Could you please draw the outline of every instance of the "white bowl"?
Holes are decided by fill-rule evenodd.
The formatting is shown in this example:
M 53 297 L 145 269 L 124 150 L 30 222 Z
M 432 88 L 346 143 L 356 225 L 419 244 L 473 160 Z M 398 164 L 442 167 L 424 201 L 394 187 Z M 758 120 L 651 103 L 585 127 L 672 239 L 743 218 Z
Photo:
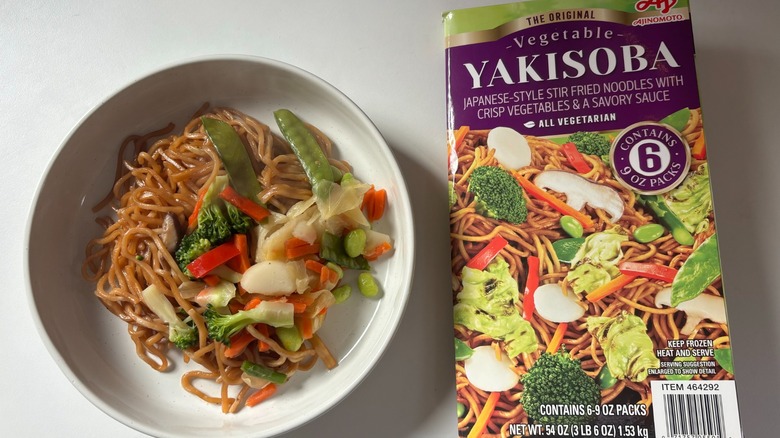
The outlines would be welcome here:
M 65 375 L 86 398 L 113 418 L 139 431 L 156 436 L 183 436 L 262 437 L 280 434 L 313 419 L 346 397 L 371 370 L 389 343 L 399 323 L 407 301 L 413 269 L 414 243 L 410 203 L 401 173 L 385 141 L 370 120 L 352 101 L 326 82 L 298 68 L 272 60 L 241 55 L 198 59 L 166 67 L 129 85 L 91 111 L 63 142 L 39 186 L 28 229 L 27 271 L 31 306 L 42 340 Z M 245 408 L 236 414 L 222 414 L 220 408 L 187 393 L 180 387 L 180 376 L 187 367 L 175 350 L 169 356 L 176 365 L 167 373 L 155 372 L 137 357 L 124 323 L 108 312 L 94 295 L 94 285 L 83 280 L 80 273 L 86 242 L 101 233 L 89 208 L 106 194 L 112 183 L 118 144 L 129 134 L 147 132 L 174 120 L 179 130 L 191 114 L 206 100 L 214 106 L 233 106 L 275 128 L 271 112 L 284 106 L 329 135 L 336 145 L 338 155 L 353 164 L 356 176 L 387 189 L 389 208 L 378 228 L 395 238 L 395 253 L 375 265 L 375 275 L 384 290 L 381 299 L 367 299 L 356 293 L 346 302 L 333 307 L 320 334 L 341 364 L 329 372 L 321 363 L 309 372 L 296 374 L 274 397 L 254 408 Z

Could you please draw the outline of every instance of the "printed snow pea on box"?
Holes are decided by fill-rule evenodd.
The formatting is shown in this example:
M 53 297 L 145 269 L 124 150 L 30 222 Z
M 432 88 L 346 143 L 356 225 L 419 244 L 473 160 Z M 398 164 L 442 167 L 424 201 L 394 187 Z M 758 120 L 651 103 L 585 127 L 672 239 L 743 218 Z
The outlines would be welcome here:
M 725 299 L 714 216 L 703 118 L 697 87 L 692 30 L 688 1 L 540 0 L 445 12 L 449 181 L 458 431 L 460 436 L 610 437 L 741 437 Z

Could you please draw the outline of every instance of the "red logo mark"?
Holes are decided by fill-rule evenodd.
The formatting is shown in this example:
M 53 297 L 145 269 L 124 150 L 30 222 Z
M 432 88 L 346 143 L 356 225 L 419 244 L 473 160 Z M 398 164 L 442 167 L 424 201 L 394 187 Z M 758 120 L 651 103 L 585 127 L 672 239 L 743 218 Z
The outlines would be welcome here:
M 647 10 L 651 7 L 653 7 L 660 11 L 663 15 L 667 13 L 677 4 L 677 0 L 639 0 L 635 5 L 635 9 L 639 12 L 643 12 Z

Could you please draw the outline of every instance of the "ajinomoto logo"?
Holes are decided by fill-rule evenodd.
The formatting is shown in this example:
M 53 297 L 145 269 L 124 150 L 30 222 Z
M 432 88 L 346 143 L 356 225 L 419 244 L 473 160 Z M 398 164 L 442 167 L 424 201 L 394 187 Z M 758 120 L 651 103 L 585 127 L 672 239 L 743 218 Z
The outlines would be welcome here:
M 658 10 L 663 14 L 667 14 L 677 3 L 677 0 L 639 0 L 635 5 L 635 9 L 639 12 L 643 12 L 647 10 L 652 7 Z

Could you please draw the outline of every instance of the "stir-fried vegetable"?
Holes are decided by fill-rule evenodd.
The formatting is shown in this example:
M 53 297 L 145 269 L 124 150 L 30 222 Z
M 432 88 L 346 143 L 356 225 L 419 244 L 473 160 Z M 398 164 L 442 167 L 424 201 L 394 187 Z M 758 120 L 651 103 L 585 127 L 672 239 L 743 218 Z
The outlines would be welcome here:
M 618 225 L 602 232 L 594 233 L 588 236 L 578 250 L 576 256 L 571 260 L 572 268 L 565 276 L 575 293 L 589 293 L 609 282 L 620 274 L 617 265 L 623 256 L 623 252 L 621 248 L 622 243 L 628 241 L 628 237 Z
M 360 255 L 356 257 L 350 257 L 345 251 L 343 242 L 341 238 L 331 233 L 325 232 L 322 236 L 319 255 L 321 258 L 347 268 L 359 270 L 369 270 L 370 266 L 364 256 Z
M 480 166 L 475 169 L 469 178 L 468 191 L 474 194 L 477 211 L 489 217 L 506 221 L 516 224 L 525 222 L 527 213 L 523 192 L 517 181 L 507 171 L 495 166 Z
M 286 109 L 280 109 L 274 112 L 274 117 L 281 132 L 290 145 L 293 151 L 300 162 L 312 186 L 313 192 L 322 198 L 327 197 L 319 190 L 321 181 L 333 182 L 335 180 L 333 172 L 328 160 L 314 136 L 305 124 L 293 113 Z
M 585 174 L 589 173 L 592 169 L 579 151 L 575 143 L 571 142 L 568 142 L 562 145 L 561 149 L 570 165 L 580 174 Z
M 617 267 L 623 275 L 624 274 L 660 280 L 670 284 L 673 281 L 678 271 L 675 269 L 667 266 L 651 263 L 623 262 Z
M 228 242 L 221 245 L 201 255 L 196 259 L 187 265 L 187 270 L 196 278 L 201 278 L 215 268 L 225 263 L 229 260 L 238 255 L 240 251 L 232 243 Z
M 180 349 L 185 349 L 193 346 L 197 342 L 198 336 L 197 332 L 194 327 L 187 324 L 179 318 L 172 304 L 159 288 L 154 285 L 150 285 L 142 291 L 142 298 L 145 305 L 156 315 L 167 324 L 169 328 L 168 339 Z
M 564 351 L 552 353 L 544 352 L 522 378 L 523 390 L 520 401 L 529 417 L 540 424 L 587 424 L 593 419 L 593 415 L 550 415 L 544 412 L 544 406 L 556 405 L 585 406 L 599 405 L 601 398 L 599 388 L 594 379 L 587 375 L 583 369 L 579 360 L 573 359 Z
M 568 136 L 568 142 L 575 143 L 577 150 L 584 154 L 600 156 L 605 156 L 609 154 L 611 145 L 609 140 L 604 135 L 594 132 L 577 132 Z
M 691 112 L 689 108 L 686 107 L 675 112 L 667 116 L 660 121 L 660 123 L 664 123 L 669 125 L 679 132 L 683 131 L 688 123 L 691 116 Z
M 262 221 L 266 217 L 270 214 L 268 210 L 250 199 L 240 195 L 231 186 L 226 186 L 218 196 L 242 212 L 258 222 Z
M 603 349 L 610 372 L 616 379 L 628 379 L 634 382 L 642 382 L 648 377 L 648 369 L 659 367 L 660 361 L 655 355 L 653 341 L 647 333 L 647 327 L 641 318 L 624 311 L 616 317 L 587 317 L 587 329 L 596 338 Z
M 674 239 L 680 244 L 690 246 L 694 244 L 694 237 L 684 224 L 668 206 L 664 201 L 662 197 L 657 195 L 642 195 L 637 197 L 637 201 L 642 205 L 650 210 L 661 223 L 669 229 Z
M 663 199 L 668 207 L 682 223 L 690 233 L 697 234 L 709 228 L 709 217 L 713 210 L 712 196 L 710 187 L 708 166 L 706 163 L 699 166 L 697 170 L 689 174 L 681 184 L 671 191 L 663 195 Z
M 522 317 L 527 320 L 530 320 L 535 309 L 535 300 L 534 296 L 539 284 L 539 269 L 540 261 L 538 257 L 534 256 L 530 256 L 526 259 L 527 263 L 527 276 L 523 299 L 523 312 Z
M 593 219 L 554 196 L 517 173 L 514 173 L 514 177 L 529 196 L 542 200 L 554 209 L 564 215 L 570 215 L 579 221 L 585 229 L 592 229 L 594 225 Z
M 519 292 L 517 282 L 510 276 L 508 263 L 502 257 L 497 257 L 484 271 L 463 267 L 462 276 L 463 289 L 457 296 L 457 303 L 454 307 L 455 322 L 499 340 L 504 340 L 507 354 L 511 357 L 536 350 L 537 346 L 536 334 L 531 324 L 521 316 L 515 305 Z
M 488 265 L 500 252 L 508 243 L 502 236 L 496 235 L 488 244 L 467 262 L 467 267 L 474 269 L 481 270 L 485 269 Z
M 241 366 L 241 370 L 251 376 L 261 378 L 277 384 L 282 384 L 286 382 L 288 377 L 287 375 L 273 370 L 264 366 L 248 361 L 244 361 Z
M 721 275 L 720 259 L 719 256 L 717 234 L 713 234 L 698 247 L 688 258 L 684 263 L 677 274 L 672 283 L 672 289 L 671 304 L 675 307 L 685 301 L 690 300 L 698 296 Z
M 252 219 L 238 210 L 231 204 L 226 205 L 218 195 L 228 186 L 228 177 L 223 175 L 216 177 L 214 182 L 203 193 L 199 200 L 199 205 L 196 223 L 190 233 L 184 236 L 175 253 L 175 258 L 181 270 L 187 275 L 195 275 L 189 271 L 188 265 L 200 256 L 230 239 L 232 235 L 247 233 L 252 224 Z
M 465 342 L 457 338 L 454 338 L 455 356 L 456 360 L 459 361 L 465 360 L 472 356 L 475 351 L 469 347 Z
M 258 306 L 248 310 L 241 310 L 233 314 L 222 314 L 218 312 L 212 307 L 208 307 L 203 315 L 208 329 L 209 337 L 219 342 L 229 345 L 231 337 L 250 324 L 264 323 L 274 327 L 292 327 L 294 324 L 294 305 L 290 303 L 263 301 Z
M 243 196 L 252 200 L 256 200 L 258 194 L 262 189 L 251 163 L 250 159 L 238 133 L 226 122 L 202 116 L 201 120 L 208 136 L 216 149 L 225 168 L 230 178 L 231 185 Z

